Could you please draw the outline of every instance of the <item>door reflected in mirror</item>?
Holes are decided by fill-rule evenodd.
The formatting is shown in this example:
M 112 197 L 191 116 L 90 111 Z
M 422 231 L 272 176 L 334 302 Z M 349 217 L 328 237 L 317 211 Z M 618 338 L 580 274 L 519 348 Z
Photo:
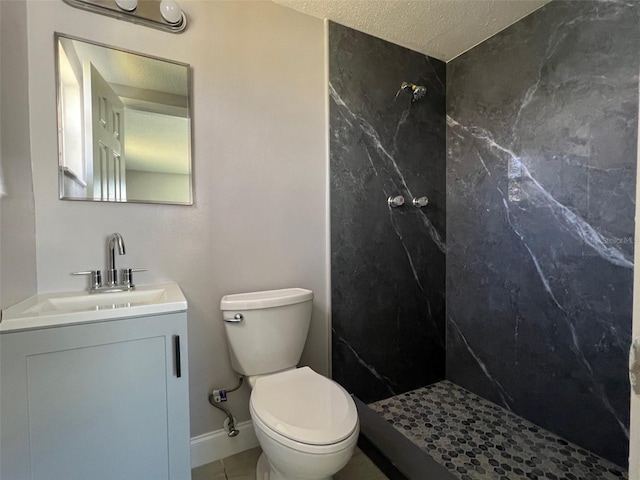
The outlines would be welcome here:
M 59 164 L 59 190 L 61 199 L 72 200 L 182 204 L 191 205 L 193 201 L 192 188 L 190 71 L 189 65 L 126 51 L 56 34 L 55 40 L 56 52 Z

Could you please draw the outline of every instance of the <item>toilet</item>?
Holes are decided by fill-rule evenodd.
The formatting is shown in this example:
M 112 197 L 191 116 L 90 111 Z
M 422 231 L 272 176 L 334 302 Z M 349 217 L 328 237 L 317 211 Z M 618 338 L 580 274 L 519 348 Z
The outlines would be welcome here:
M 334 474 L 344 467 L 352 456 L 359 434 L 359 423 L 355 403 L 347 391 L 335 382 L 306 367 L 297 368 L 307 336 L 311 317 L 313 292 L 305 289 L 291 288 L 287 289 L 228 295 L 223 297 L 221 303 L 232 368 L 237 372 L 245 376 L 251 388 L 250 413 L 258 440 L 263 452 L 258 461 L 256 472 L 256 480 L 331 480 Z

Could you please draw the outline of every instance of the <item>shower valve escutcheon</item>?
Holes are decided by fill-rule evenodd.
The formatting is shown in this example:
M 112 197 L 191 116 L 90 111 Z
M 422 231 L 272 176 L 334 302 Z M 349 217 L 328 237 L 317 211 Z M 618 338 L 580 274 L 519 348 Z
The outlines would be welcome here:
M 389 196 L 387 202 L 388 200 L 388 205 L 393 208 L 396 208 L 401 206 L 404 205 L 405 200 L 403 196 L 399 195 L 397 196 Z

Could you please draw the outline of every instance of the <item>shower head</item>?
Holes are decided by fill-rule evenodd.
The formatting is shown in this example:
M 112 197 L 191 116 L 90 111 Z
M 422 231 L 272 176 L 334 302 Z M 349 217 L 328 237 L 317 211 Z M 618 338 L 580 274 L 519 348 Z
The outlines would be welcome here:
M 393 99 L 397 98 L 401 91 L 405 91 L 411 93 L 412 97 L 412 102 L 419 100 L 425 96 L 427 92 L 426 87 L 417 85 L 412 83 L 402 82 L 401 86 Z

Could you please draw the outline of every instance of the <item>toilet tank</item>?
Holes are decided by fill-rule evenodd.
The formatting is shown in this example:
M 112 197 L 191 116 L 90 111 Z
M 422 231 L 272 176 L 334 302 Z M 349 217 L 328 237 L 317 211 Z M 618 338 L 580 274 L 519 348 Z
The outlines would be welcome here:
M 227 295 L 222 298 L 220 306 L 223 313 L 224 324 L 228 340 L 232 368 L 237 372 L 246 376 L 259 375 L 296 367 L 305 344 L 311 317 L 313 294 L 311 290 L 296 288 Z

